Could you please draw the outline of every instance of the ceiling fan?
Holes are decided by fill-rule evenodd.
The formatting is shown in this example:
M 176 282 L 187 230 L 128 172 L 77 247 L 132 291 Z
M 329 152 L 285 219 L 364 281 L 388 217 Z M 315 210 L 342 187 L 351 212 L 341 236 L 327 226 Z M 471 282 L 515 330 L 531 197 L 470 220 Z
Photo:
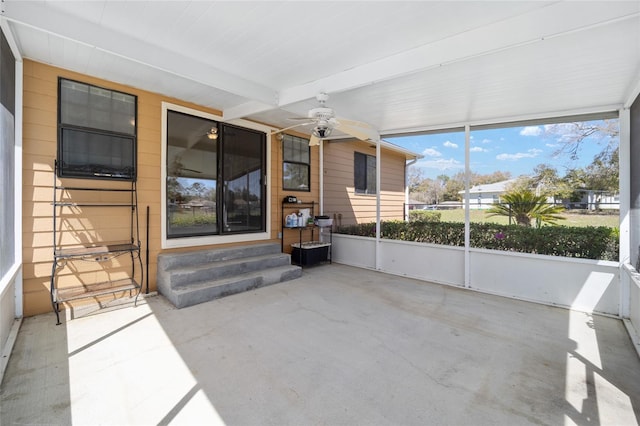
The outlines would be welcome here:
M 308 111 L 307 118 L 292 118 L 292 120 L 302 120 L 303 122 L 274 132 L 274 134 L 283 132 L 290 129 L 302 126 L 313 125 L 309 146 L 319 145 L 321 140 L 326 139 L 330 136 L 333 130 L 337 130 L 341 132 L 357 138 L 361 140 L 369 140 L 374 141 L 379 140 L 380 137 L 378 133 L 373 127 L 366 123 L 340 118 L 336 117 L 333 109 L 325 105 L 328 98 L 327 93 L 320 93 L 316 96 L 319 106 Z

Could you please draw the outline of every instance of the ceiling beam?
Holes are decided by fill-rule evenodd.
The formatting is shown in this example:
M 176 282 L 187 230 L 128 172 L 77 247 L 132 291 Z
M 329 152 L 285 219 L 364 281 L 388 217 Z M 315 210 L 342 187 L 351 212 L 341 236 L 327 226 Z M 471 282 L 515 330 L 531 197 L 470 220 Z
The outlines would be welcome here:
M 274 92 L 273 103 L 269 104 L 261 102 L 255 101 L 249 101 L 245 103 L 229 108 L 225 109 L 223 112 L 223 120 L 228 121 L 235 119 L 246 117 L 250 116 L 250 115 L 259 113 L 277 108 L 276 103 L 276 96 Z
M 622 3 L 612 7 L 604 2 L 584 2 L 578 14 L 572 2 L 558 2 L 521 15 L 459 34 L 340 72 L 324 78 L 282 90 L 279 94 L 278 103 L 280 107 L 312 98 L 319 92 L 336 93 L 350 90 L 426 70 L 530 44 L 543 42 L 547 39 L 561 36 L 624 20 L 637 18 L 640 13 L 635 2 Z

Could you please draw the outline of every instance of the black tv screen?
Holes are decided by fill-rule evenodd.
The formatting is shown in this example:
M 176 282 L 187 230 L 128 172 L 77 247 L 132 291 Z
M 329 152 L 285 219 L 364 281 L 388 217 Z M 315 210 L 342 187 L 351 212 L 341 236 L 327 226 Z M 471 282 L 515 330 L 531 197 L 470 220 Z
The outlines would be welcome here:
M 136 176 L 135 157 L 135 143 L 133 138 L 99 133 L 95 133 L 67 128 L 62 128 L 59 145 L 58 160 L 58 177 L 135 180 Z

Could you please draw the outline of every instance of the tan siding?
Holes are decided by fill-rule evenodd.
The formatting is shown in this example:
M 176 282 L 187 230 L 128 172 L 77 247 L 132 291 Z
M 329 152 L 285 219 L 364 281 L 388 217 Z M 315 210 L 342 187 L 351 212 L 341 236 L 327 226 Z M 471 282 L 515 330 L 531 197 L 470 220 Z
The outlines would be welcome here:
M 272 159 L 273 167 L 276 169 L 273 175 L 277 178 L 276 186 L 279 192 L 273 204 L 275 212 L 273 224 L 278 233 L 282 231 L 282 244 L 285 252 L 291 253 L 291 243 L 299 241 L 299 233 L 297 230 L 285 229 L 280 230 L 284 221 L 282 210 L 282 201 L 285 196 L 292 195 L 304 202 L 316 202 L 315 215 L 319 214 L 319 146 L 311 147 L 311 172 L 310 179 L 311 183 L 309 192 L 305 191 L 282 190 L 283 169 L 282 152 L 282 143 L 278 137 L 273 137 L 273 143 L 274 147 L 272 150 L 277 157 Z M 310 232 L 304 231 L 303 240 L 310 240 L 311 236 Z M 286 133 L 305 138 L 308 138 L 304 134 L 293 132 Z M 291 214 L 296 209 L 287 209 L 283 215 Z M 317 233 L 315 238 L 317 240 Z
M 354 188 L 354 152 L 359 152 L 375 156 L 376 150 L 368 143 L 357 141 L 349 142 L 331 142 L 325 144 L 324 177 L 324 190 L 325 212 L 337 219 L 342 216 L 341 224 L 363 223 L 375 221 L 376 217 L 376 197 L 372 195 L 356 194 Z M 403 207 L 405 199 L 404 186 L 405 156 L 383 148 L 381 155 L 381 218 L 385 220 L 403 219 Z
M 57 87 L 58 77 L 64 77 L 132 94 L 138 96 L 138 179 L 137 183 L 141 240 L 144 248 L 146 233 L 146 206 L 150 207 L 149 246 L 149 281 L 152 292 L 156 287 L 157 254 L 161 253 L 160 193 L 161 189 L 161 103 L 165 101 L 217 115 L 221 112 L 175 99 L 31 61 L 24 60 L 24 72 L 23 113 L 24 117 L 23 140 L 23 252 L 24 274 L 24 314 L 28 316 L 51 311 L 49 291 L 53 247 L 52 200 L 53 192 L 52 187 L 54 176 L 53 166 L 57 148 Z M 272 140 L 271 164 L 267 166 L 271 181 L 271 241 L 279 242 L 278 235 L 281 229 L 281 203 L 283 196 L 292 193 L 306 201 L 319 201 L 319 184 L 318 179 L 319 149 L 315 146 L 311 151 L 311 192 L 282 192 L 282 162 L 281 143 L 275 136 Z M 124 234 L 128 237 L 128 213 L 115 209 L 106 213 L 86 210 L 80 217 L 66 218 L 66 225 L 77 231 L 63 238 L 102 238 L 112 241 Z M 87 264 L 72 270 L 68 268 L 62 271 L 58 282 L 62 286 L 95 281 L 104 278 L 104 271 L 100 270 L 100 264 Z M 124 274 L 125 258 L 112 260 L 112 265 L 117 267 L 112 274 L 111 278 Z M 109 186 L 113 183 L 99 181 L 101 185 Z M 184 248 L 171 251 L 185 251 L 191 248 Z

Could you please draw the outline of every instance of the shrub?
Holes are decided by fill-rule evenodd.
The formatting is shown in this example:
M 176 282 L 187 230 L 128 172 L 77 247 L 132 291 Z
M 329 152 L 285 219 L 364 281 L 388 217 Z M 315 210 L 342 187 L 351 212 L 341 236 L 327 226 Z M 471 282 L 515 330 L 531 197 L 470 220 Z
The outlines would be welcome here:
M 439 222 L 441 218 L 441 212 L 430 210 L 409 210 L 409 221 Z
M 514 225 L 471 223 L 470 247 L 577 258 L 618 261 L 619 231 L 615 228 L 603 227 L 581 227 L 547 226 L 539 228 L 532 228 Z M 383 221 L 381 225 L 381 238 L 457 246 L 464 246 L 464 224 L 456 222 L 438 222 L 416 221 L 412 222 L 394 221 Z M 337 233 L 370 237 L 375 237 L 375 223 L 360 224 L 339 227 Z
M 617 229 L 602 226 L 598 227 L 589 226 L 585 227 L 545 226 L 537 229 L 513 225 L 505 226 L 491 223 L 485 224 L 471 223 L 471 247 L 568 257 L 618 261 L 619 240 Z

